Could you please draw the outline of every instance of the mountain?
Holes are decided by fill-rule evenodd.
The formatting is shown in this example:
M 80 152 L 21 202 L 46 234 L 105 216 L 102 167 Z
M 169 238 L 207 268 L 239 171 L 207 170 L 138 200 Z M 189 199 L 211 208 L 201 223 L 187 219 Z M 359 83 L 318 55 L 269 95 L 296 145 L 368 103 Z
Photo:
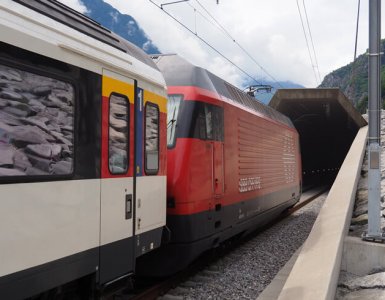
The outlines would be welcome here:
M 361 112 L 365 112 L 367 107 L 368 95 L 368 59 L 367 52 L 357 57 L 353 65 L 353 62 L 336 70 L 333 71 L 326 76 L 319 87 L 339 87 L 345 94 Z M 385 80 L 385 56 L 381 55 L 381 89 L 383 97 L 382 101 L 384 104 Z M 385 43 L 385 39 L 381 41 L 381 49 L 384 49 Z
M 148 54 L 153 54 L 160 53 L 159 49 L 155 46 L 151 40 L 144 32 L 139 26 L 135 19 L 128 15 L 122 14 L 120 12 L 110 5 L 101 0 L 80 0 L 87 9 L 87 11 L 85 14 L 105 27 L 141 48 Z

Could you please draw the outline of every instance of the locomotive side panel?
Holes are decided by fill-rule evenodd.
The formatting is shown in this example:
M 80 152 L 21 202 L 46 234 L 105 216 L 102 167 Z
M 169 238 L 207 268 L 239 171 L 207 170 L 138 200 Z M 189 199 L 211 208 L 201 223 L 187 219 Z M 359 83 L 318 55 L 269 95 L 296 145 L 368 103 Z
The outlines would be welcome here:
M 185 100 L 180 104 L 178 119 L 175 124 L 178 129 L 175 142 L 169 150 L 168 163 L 168 208 L 167 225 L 171 231 L 171 242 L 147 260 L 142 262 L 140 273 L 156 275 L 169 274 L 179 270 L 204 251 L 215 246 L 237 235 L 250 231 L 272 219 L 299 199 L 298 154 L 296 144 L 298 137 L 295 131 L 286 126 L 267 119 L 253 112 L 228 102 L 223 103 L 216 97 L 207 98 L 198 91 L 193 95 L 191 87 L 186 88 L 186 94 L 174 86 L 171 90 L 180 92 Z M 209 124 L 211 118 L 206 116 L 210 106 L 219 110 L 223 108 L 223 121 Z M 222 174 L 215 169 L 223 170 L 223 194 L 218 193 L 216 189 L 217 178 Z M 217 139 L 207 137 L 207 128 L 219 132 L 220 125 L 225 135 L 217 134 Z M 223 160 L 215 159 L 214 146 L 223 151 Z M 222 191 L 220 184 L 217 188 Z M 202 117 L 198 112 L 202 110 Z
M 225 107 L 225 166 L 226 196 L 224 200 L 228 208 L 222 217 L 224 227 L 229 226 L 234 223 L 240 223 L 281 205 L 290 200 L 292 204 L 299 199 L 300 191 L 300 179 L 298 175 L 299 158 L 298 153 L 298 134 L 293 130 L 264 118 L 230 105 Z M 233 206 L 233 213 L 229 212 L 231 206 Z M 227 124 L 235 124 L 228 127 Z
M 219 241 L 245 229 L 245 225 L 234 230 L 233 226 L 260 215 L 263 222 L 272 216 L 263 217 L 262 214 L 274 208 L 281 211 L 299 199 L 300 189 L 299 169 L 300 163 L 298 147 L 298 135 L 294 130 L 251 111 L 228 102 L 223 102 L 213 95 L 208 97 L 198 89 L 193 94 L 191 88 L 187 88 L 184 97 L 199 99 L 201 101 L 185 100 L 181 105 L 178 117 L 189 125 L 177 123 L 179 129 L 184 126 L 191 126 L 192 128 L 179 131 L 175 144 L 169 151 L 169 163 L 168 196 L 171 203 L 168 209 L 168 221 L 173 231 L 172 239 L 175 243 L 193 241 L 207 237 Z M 218 118 L 213 123 L 210 114 L 208 118 L 209 107 L 214 107 L 218 111 L 223 109 L 224 117 Z M 208 131 L 218 132 L 212 136 Z M 179 90 L 172 86 L 172 91 Z
M 228 144 L 226 144 L 226 149 L 233 149 L 233 153 L 226 155 L 226 161 L 233 162 L 231 172 L 227 176 L 231 176 L 238 175 L 238 180 L 232 180 L 229 189 L 229 196 L 236 198 L 245 199 L 268 194 L 280 190 L 292 187 L 298 187 L 299 183 L 298 170 L 298 150 L 297 146 L 298 134 L 291 129 L 253 114 L 233 108 L 228 109 L 235 109 L 237 113 L 228 113 L 228 122 L 235 125 L 227 129 L 232 131 L 224 137 Z M 299 192 L 297 189 L 296 195 L 297 197 Z M 261 210 L 267 209 L 262 206 Z
M 271 220 L 297 201 L 300 195 L 300 158 L 298 148 L 298 136 L 289 119 L 258 102 L 206 70 L 193 65 L 176 55 L 161 55 L 153 58 L 165 76 L 169 94 L 168 135 L 167 224 L 171 232 L 171 241 L 158 251 L 151 254 L 141 261 L 141 273 L 154 276 L 170 274 L 181 269 L 206 250 L 217 246 L 229 239 L 242 235 Z

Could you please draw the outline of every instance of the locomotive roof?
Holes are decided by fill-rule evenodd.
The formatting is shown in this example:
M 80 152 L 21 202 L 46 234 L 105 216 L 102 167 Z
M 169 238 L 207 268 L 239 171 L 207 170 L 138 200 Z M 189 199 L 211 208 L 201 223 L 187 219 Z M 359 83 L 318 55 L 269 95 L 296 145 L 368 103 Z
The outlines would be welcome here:
M 215 92 L 233 101 L 260 113 L 274 120 L 285 124 L 293 128 L 295 128 L 289 118 L 270 107 L 265 105 L 249 95 L 205 69 L 194 65 L 190 63 L 176 54 L 166 55 L 153 56 L 153 59 L 163 74 L 167 85 L 172 86 L 194 86 Z
M 78 12 L 55 0 L 12 0 L 14 1 L 36 11 L 78 31 L 104 43 L 130 55 L 149 66 L 156 69 L 156 66 L 150 58 L 145 54 L 143 50 L 110 31 L 97 22 L 86 16 Z

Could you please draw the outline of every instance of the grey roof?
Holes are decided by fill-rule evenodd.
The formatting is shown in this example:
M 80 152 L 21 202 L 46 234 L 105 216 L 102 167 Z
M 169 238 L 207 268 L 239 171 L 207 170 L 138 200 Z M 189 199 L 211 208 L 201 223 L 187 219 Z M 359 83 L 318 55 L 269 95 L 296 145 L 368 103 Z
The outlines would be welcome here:
M 260 113 L 274 120 L 285 124 L 293 128 L 293 126 L 289 118 L 275 110 L 265 105 L 224 80 L 205 69 L 194 65 L 176 54 L 169 55 L 161 55 L 152 57 L 154 61 L 164 76 L 168 86 L 193 86 L 208 90 L 223 96 L 235 102 Z

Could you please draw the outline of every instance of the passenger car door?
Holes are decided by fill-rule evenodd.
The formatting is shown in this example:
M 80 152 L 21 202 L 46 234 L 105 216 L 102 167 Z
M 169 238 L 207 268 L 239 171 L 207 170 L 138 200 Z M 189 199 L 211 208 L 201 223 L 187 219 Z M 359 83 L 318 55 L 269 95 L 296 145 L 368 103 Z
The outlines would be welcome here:
M 134 204 L 134 163 L 133 158 L 134 146 L 132 140 L 134 133 L 134 121 L 133 114 L 135 94 L 135 81 L 131 79 L 107 70 L 103 70 L 102 89 L 102 155 L 101 170 L 102 174 L 101 185 L 100 258 L 99 272 L 101 284 L 133 272 L 135 263 L 133 226 Z

